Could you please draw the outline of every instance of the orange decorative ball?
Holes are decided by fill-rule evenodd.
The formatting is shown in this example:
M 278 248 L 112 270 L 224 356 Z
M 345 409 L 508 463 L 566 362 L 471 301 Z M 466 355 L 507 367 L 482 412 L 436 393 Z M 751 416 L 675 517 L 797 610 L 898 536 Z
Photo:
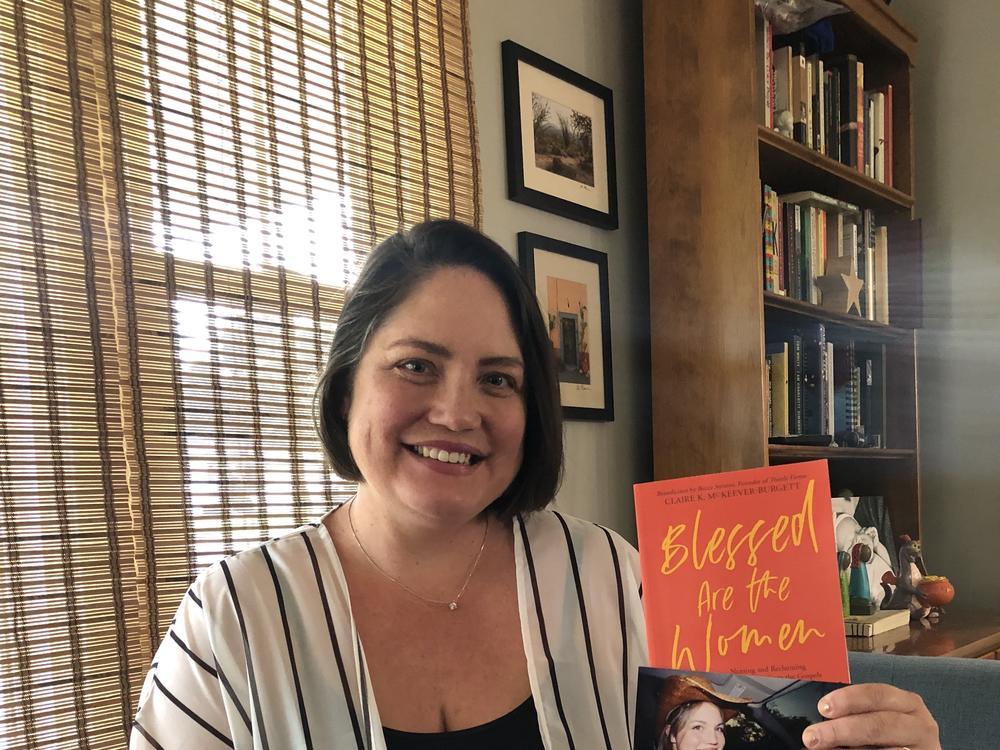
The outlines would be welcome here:
M 921 594 L 925 597 L 924 602 L 927 606 L 942 606 L 951 602 L 955 594 L 955 590 L 947 577 L 941 576 L 926 576 L 919 581 L 917 587 Z

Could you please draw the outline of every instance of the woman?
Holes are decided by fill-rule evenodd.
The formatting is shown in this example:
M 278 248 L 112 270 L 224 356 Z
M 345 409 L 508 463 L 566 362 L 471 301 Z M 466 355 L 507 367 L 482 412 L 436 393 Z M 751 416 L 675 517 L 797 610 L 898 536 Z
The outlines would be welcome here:
M 358 481 L 358 495 L 314 524 L 224 560 L 199 576 L 181 605 L 144 686 L 132 740 L 132 748 L 489 747 L 631 747 L 637 669 L 646 659 L 637 554 L 622 538 L 604 528 L 544 509 L 554 496 L 563 462 L 558 387 L 545 327 L 534 296 L 507 253 L 480 233 L 454 221 L 433 221 L 389 238 L 373 252 L 343 308 L 318 392 L 320 435 L 337 475 Z M 912 694 L 861 685 L 833 696 L 823 742 L 937 749 L 934 722 Z
M 675 676 L 668 677 L 661 689 L 658 702 L 656 724 L 659 736 L 656 750 L 723 750 L 725 745 L 724 724 L 736 714 L 738 709 L 750 701 L 737 697 L 724 694 L 718 691 L 705 679 L 694 675 Z

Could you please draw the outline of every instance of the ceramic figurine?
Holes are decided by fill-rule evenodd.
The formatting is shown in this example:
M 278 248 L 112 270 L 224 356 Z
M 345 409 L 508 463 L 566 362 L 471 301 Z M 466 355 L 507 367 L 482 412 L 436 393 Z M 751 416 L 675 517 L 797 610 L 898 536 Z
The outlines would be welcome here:
M 899 550 L 899 559 L 900 573 L 894 582 L 897 586 L 886 608 L 891 609 L 909 609 L 911 613 L 911 619 L 921 619 L 927 617 L 930 613 L 930 607 L 925 596 L 919 589 L 920 581 L 926 574 L 922 556 L 922 550 L 920 540 L 913 540 L 908 535 L 904 535 L 900 537 L 902 544 Z
M 872 551 L 870 546 L 860 542 L 853 546 L 851 554 L 851 572 L 849 586 L 850 608 L 850 615 L 870 615 L 875 613 L 877 606 L 872 600 L 867 568 L 867 564 L 872 558 Z

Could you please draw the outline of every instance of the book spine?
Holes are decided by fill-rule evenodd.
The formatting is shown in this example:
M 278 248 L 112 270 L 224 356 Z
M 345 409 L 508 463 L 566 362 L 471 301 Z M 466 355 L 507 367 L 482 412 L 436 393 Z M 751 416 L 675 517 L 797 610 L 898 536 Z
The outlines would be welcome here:
M 816 146 L 815 121 L 814 113 L 815 109 L 815 98 L 814 85 L 815 67 L 811 58 L 806 58 L 806 146 L 814 150 Z
M 893 86 L 890 84 L 885 87 L 885 159 L 884 163 L 885 173 L 885 181 L 887 186 L 893 187 Z
M 789 375 L 789 387 L 792 412 L 790 416 L 790 429 L 793 435 L 803 434 L 803 340 L 801 335 L 797 333 L 792 335 L 790 356 L 791 360 L 791 371 Z
M 874 213 L 869 209 L 865 209 L 862 218 L 862 224 L 859 241 L 859 253 L 863 253 L 863 263 L 859 260 L 859 267 L 864 267 L 864 317 L 870 320 L 875 321 L 875 305 L 876 271 L 874 261 Z
M 830 106 L 831 118 L 831 126 L 829 132 L 831 137 L 830 156 L 837 161 L 841 161 L 841 128 L 842 124 L 841 113 L 841 75 L 839 70 L 835 68 L 830 71 L 831 77 L 831 84 L 830 88 L 833 101 Z
M 864 64 L 858 60 L 855 64 L 856 68 L 855 87 L 855 103 L 857 107 L 855 114 L 855 121 L 857 125 L 857 146 L 855 166 L 861 171 L 863 167 L 865 150 L 864 127 L 865 114 L 864 103 Z
M 819 250 L 818 246 L 819 228 L 819 211 L 814 207 L 809 207 L 809 273 L 808 277 L 809 289 L 809 301 L 813 304 L 819 304 L 819 291 L 816 283 L 816 279 L 819 275 Z
M 784 111 L 792 112 L 792 65 L 791 47 L 783 47 L 773 51 L 774 71 L 774 110 L 775 114 L 774 123 L 776 128 L 779 114 Z
M 881 92 L 876 92 L 873 99 L 875 115 L 874 117 L 875 139 L 874 151 L 875 155 L 874 159 L 875 163 L 875 179 L 884 184 L 885 180 L 885 95 Z
M 800 218 L 797 204 L 782 202 L 782 212 L 784 216 L 785 245 L 785 258 L 787 270 L 787 288 L 789 297 L 793 299 L 800 299 L 800 279 L 799 246 Z
M 826 410 L 824 396 L 826 341 L 825 325 L 817 322 L 803 338 L 802 394 L 802 424 L 805 434 L 818 435 L 827 433 L 824 428 Z
M 875 274 L 877 282 L 876 295 L 876 318 L 880 323 L 890 324 L 889 305 L 888 252 L 888 245 L 887 228 L 883 226 L 876 228 L 875 247 L 875 258 L 876 270 Z
M 814 109 L 815 133 L 815 149 L 821 153 L 826 153 L 826 126 L 825 85 L 826 81 L 823 61 L 817 57 L 814 62 L 815 72 L 814 80 L 815 84 Z
M 763 255 L 763 274 L 764 290 L 769 291 L 775 291 L 774 279 L 776 275 L 775 266 L 775 251 L 773 239 L 774 235 L 774 221 L 771 215 L 771 188 L 764 184 L 761 202 L 761 208 L 762 212 L 761 223 Z
M 806 58 L 802 55 L 795 55 L 792 60 L 793 96 L 793 113 L 794 117 L 793 130 L 793 139 L 802 144 L 807 144 L 807 134 L 806 130 L 808 85 L 806 63 Z
M 785 218 L 781 202 L 776 193 L 773 196 L 773 211 L 777 221 L 775 237 L 776 242 L 778 277 L 778 292 L 784 295 L 788 295 L 788 286 L 787 263 L 785 244 Z
M 853 366 L 851 373 L 851 389 L 848 404 L 848 418 L 850 429 L 858 431 L 862 431 L 861 405 L 861 367 Z
M 765 125 L 769 128 L 774 128 L 775 90 L 775 78 L 773 44 L 773 27 L 765 15 L 763 20 L 764 28 L 765 101 L 764 105 Z
M 828 340 L 825 345 L 824 376 L 824 391 L 823 389 L 824 403 L 825 429 L 824 434 L 835 435 L 835 415 L 833 390 L 834 386 L 834 344 Z

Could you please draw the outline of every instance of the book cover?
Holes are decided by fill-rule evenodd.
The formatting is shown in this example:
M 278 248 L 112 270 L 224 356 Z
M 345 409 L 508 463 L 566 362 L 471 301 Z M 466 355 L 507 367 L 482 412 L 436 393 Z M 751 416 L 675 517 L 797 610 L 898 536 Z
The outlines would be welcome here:
M 640 484 L 634 488 L 645 614 L 651 667 L 847 682 L 849 678 L 832 516 L 827 461 L 816 461 Z
M 801 748 L 803 731 L 809 726 L 823 720 L 817 710 L 820 699 L 844 683 L 663 669 L 640 668 L 637 686 L 635 748 L 640 750 L 696 748 L 702 750 L 727 748 L 763 750 L 789 750 Z

